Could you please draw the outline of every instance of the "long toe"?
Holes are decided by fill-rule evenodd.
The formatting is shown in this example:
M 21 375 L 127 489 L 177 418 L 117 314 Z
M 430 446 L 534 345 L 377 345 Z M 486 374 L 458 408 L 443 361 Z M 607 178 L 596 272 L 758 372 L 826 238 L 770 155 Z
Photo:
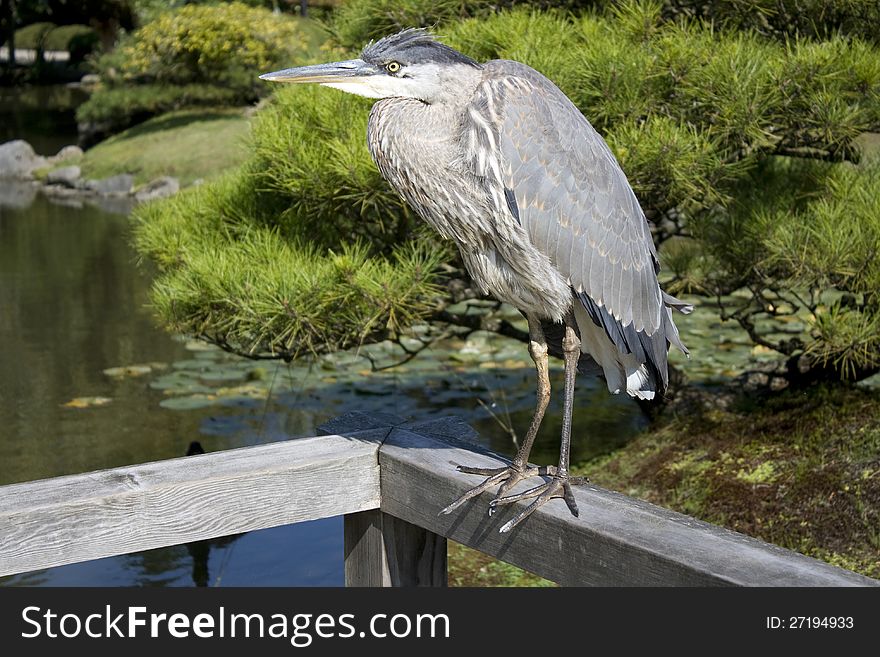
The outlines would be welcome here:
M 489 468 L 483 468 L 459 465 L 455 468 L 460 472 L 467 474 L 474 474 L 488 477 L 508 472 L 510 469 L 509 467 Z
M 544 491 L 528 506 L 521 512 L 511 520 L 504 524 L 499 530 L 500 533 L 505 533 L 510 531 L 547 502 L 553 498 L 562 496 L 563 483 L 558 479 L 555 478 L 547 483 Z
M 476 497 L 494 486 L 502 486 L 502 492 L 506 492 L 520 481 L 533 476 L 547 475 L 549 468 L 529 465 L 525 467 L 520 467 L 512 463 L 512 465 L 498 468 L 482 468 L 458 465 L 458 471 L 469 474 L 476 474 L 488 477 L 482 483 L 467 491 L 463 495 L 440 511 L 440 514 L 448 514 L 460 507 L 467 501 Z M 490 507 L 490 515 L 493 508 Z
M 516 494 L 510 495 L 498 496 L 490 502 L 490 516 L 498 506 L 516 503 L 516 502 L 541 496 L 545 492 L 553 485 L 554 480 L 551 480 L 529 489 Z
M 573 515 L 578 518 L 579 513 L 569 477 L 556 475 L 545 483 L 517 494 L 497 497 L 490 502 L 490 516 L 496 511 L 500 505 L 510 504 L 529 499 L 536 498 L 531 504 L 511 520 L 501 527 L 500 532 L 508 532 L 548 501 L 555 498 L 562 498 Z
M 549 467 L 545 466 L 539 467 L 530 465 L 520 471 L 513 471 L 497 490 L 495 497 L 490 504 L 490 515 L 492 514 L 494 505 L 510 491 L 520 482 L 532 477 L 539 476 L 547 476 Z
M 573 516 L 578 517 L 579 513 L 578 507 L 569 481 L 563 481 L 563 498 Z
M 504 468 L 488 477 L 485 481 L 467 491 L 460 497 L 439 512 L 439 515 L 448 514 L 455 510 L 471 499 L 479 495 L 493 487 L 505 481 L 508 475 L 508 469 Z

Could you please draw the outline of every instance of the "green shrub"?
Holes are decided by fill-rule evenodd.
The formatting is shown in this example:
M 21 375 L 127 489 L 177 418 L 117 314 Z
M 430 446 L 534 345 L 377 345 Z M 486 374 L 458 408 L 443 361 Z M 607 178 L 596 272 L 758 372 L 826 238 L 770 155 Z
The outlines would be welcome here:
M 57 27 L 51 22 L 38 22 L 21 28 L 15 32 L 15 44 L 17 48 L 41 50 L 46 49 L 44 43 L 47 35 Z
M 840 33 L 867 39 L 877 40 L 880 34 L 876 27 L 880 22 L 880 4 L 874 0 L 750 0 L 746 3 L 742 0 L 663 0 L 663 14 L 669 18 L 701 18 L 729 29 L 749 30 L 784 39 L 793 36 L 802 36 L 824 39 Z M 596 4 L 609 5 L 620 0 L 602 0 Z
M 785 40 L 792 37 L 806 37 L 824 39 L 840 34 L 876 41 L 880 38 L 880 4 L 875 0 L 703 0 L 653 0 L 637 4 L 647 10 L 646 16 L 654 15 L 663 22 L 688 21 L 697 18 L 729 30 L 749 31 Z M 348 0 L 333 14 L 330 27 L 339 44 L 348 49 L 360 48 L 367 42 L 408 27 L 446 27 L 458 20 L 469 18 L 492 18 L 515 5 L 526 5 L 531 11 L 543 11 L 550 8 L 581 12 L 585 9 L 596 9 L 608 16 L 619 18 L 619 8 L 633 6 L 631 0 L 468 0 Z
M 44 48 L 48 50 L 68 50 L 70 46 L 71 41 L 75 39 L 90 38 L 97 39 L 97 35 L 93 29 L 85 25 L 63 25 L 55 28 L 48 32 L 43 42 Z
M 457 20 L 473 17 L 488 17 L 505 8 L 520 4 L 527 5 L 532 10 L 539 10 L 553 7 L 570 8 L 585 4 L 578 0 L 544 0 L 537 2 L 525 0 L 347 0 L 334 14 L 330 26 L 336 40 L 342 46 L 351 49 L 359 49 L 368 42 L 409 27 L 434 27 L 451 24 Z
M 304 42 L 295 18 L 235 2 L 213 5 L 189 5 L 162 14 L 123 40 L 114 51 L 103 55 L 94 62 L 103 84 L 77 113 L 80 121 L 103 121 L 118 130 L 152 114 L 188 106 L 248 104 L 268 92 L 268 86 L 258 79 L 258 75 L 304 57 Z
M 255 89 L 259 82 L 253 82 L 254 72 L 265 72 L 286 58 L 291 58 L 298 47 L 300 36 L 295 20 L 287 16 L 274 14 L 264 9 L 251 7 L 239 2 L 216 5 L 187 5 L 178 10 L 164 13 L 134 33 L 133 38 L 120 47 L 123 59 L 120 73 L 124 79 L 133 80 L 143 79 L 170 84 L 204 83 L 242 86 L 244 79 Z
M 254 171 L 260 187 L 281 194 L 289 204 L 281 218 L 286 232 L 308 237 L 314 243 L 333 248 L 359 238 L 367 240 L 378 249 L 387 250 L 408 234 L 411 218 L 407 206 L 385 183 L 372 161 L 364 143 L 370 103 L 360 98 L 345 94 L 328 94 L 326 89 L 304 86 L 288 86 L 277 91 L 271 104 L 259 114 L 252 127 Z
M 93 51 L 99 42 L 99 38 L 95 30 L 85 25 L 69 25 L 57 26 L 48 22 L 41 22 L 32 24 L 18 30 L 15 36 L 15 43 L 17 48 L 34 49 L 38 51 L 69 51 L 71 63 L 80 63 Z
M 159 264 L 162 273 L 153 289 L 153 301 L 158 311 L 171 327 L 249 355 L 270 353 L 287 360 L 304 353 L 329 351 L 395 335 L 429 311 L 439 290 L 435 286 L 435 273 L 441 260 L 449 256 L 444 249 L 431 248 L 427 243 L 410 242 L 395 246 L 388 255 L 376 254 L 361 242 L 352 242 L 331 250 L 316 245 L 305 232 L 305 227 L 294 223 L 281 228 L 276 224 L 287 201 L 283 195 L 260 189 L 259 177 L 246 170 L 180 194 L 168 202 L 150 204 L 136 209 L 136 247 Z

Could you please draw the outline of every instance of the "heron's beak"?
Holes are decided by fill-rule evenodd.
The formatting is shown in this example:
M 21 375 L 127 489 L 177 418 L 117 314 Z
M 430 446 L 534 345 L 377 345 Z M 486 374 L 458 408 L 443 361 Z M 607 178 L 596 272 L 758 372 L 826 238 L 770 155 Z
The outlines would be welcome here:
M 356 81 L 360 78 L 371 76 L 381 72 L 377 67 L 360 59 L 354 59 L 345 61 L 286 69 L 261 75 L 260 79 L 270 81 L 300 83 L 335 83 Z

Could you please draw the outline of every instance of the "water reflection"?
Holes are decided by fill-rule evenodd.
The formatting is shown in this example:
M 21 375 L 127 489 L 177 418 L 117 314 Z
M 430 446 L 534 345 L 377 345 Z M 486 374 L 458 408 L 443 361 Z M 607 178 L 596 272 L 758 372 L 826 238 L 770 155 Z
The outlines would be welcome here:
M 87 94 L 78 88 L 62 85 L 9 88 L 0 87 L 0 143 L 15 139 L 26 138 L 39 155 L 54 155 L 64 146 L 77 143 L 78 136 L 75 111 L 76 106 L 85 100 Z
M 121 364 L 146 360 L 171 362 L 186 355 L 182 345 L 157 329 L 145 304 L 149 278 L 134 266 L 133 255 L 127 247 L 128 230 L 126 217 L 106 213 L 94 208 L 76 209 L 54 205 L 39 197 L 26 210 L 0 207 L 0 425 L 0 484 L 183 455 L 190 437 L 198 432 L 198 418 L 154 412 L 162 396 L 133 381 L 120 386 L 104 377 L 102 370 Z M 80 396 L 103 396 L 113 399 L 107 407 L 71 409 L 61 405 Z

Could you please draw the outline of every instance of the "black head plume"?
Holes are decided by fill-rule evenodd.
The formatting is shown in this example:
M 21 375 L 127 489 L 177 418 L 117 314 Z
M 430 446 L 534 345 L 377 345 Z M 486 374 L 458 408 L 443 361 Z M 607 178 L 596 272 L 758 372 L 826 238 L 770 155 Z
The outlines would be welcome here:
M 370 42 L 363 50 L 361 56 L 363 60 L 376 65 L 381 65 L 390 61 L 396 61 L 405 65 L 409 64 L 428 63 L 451 64 L 459 63 L 479 68 L 480 66 L 477 62 L 446 45 L 438 41 L 434 35 L 421 28 L 408 28 L 398 33 L 384 37 L 376 42 Z

